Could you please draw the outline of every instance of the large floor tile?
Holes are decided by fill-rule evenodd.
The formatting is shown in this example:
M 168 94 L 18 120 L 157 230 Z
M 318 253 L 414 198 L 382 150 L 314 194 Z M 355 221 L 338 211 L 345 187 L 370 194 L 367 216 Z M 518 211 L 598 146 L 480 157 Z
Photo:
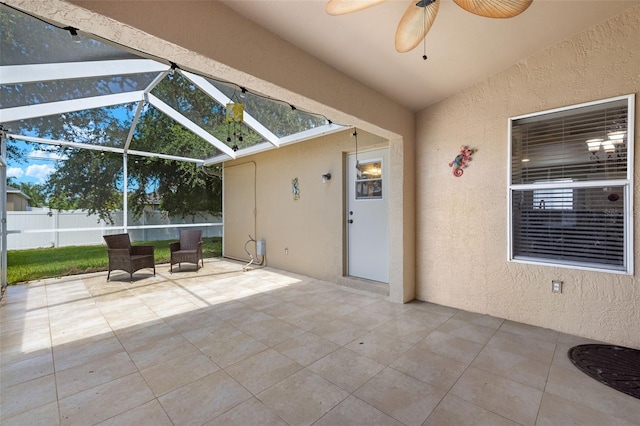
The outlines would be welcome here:
M 542 400 L 536 426 L 552 426 L 568 424 L 583 426 L 601 426 L 605 425 L 626 426 L 636 426 L 640 424 L 640 413 L 633 422 L 628 421 L 614 415 L 608 414 L 593 408 L 587 404 L 581 404 L 557 395 L 545 393 Z
M 64 398 L 74 394 L 97 386 L 138 371 L 127 353 L 122 351 L 87 363 L 69 368 L 61 371 L 56 374 L 56 382 L 58 394 L 58 398 Z
M 368 328 L 366 327 L 355 325 L 343 319 L 337 319 L 328 323 L 324 323 L 312 328 L 312 332 L 339 345 L 343 346 L 360 337 L 369 332 Z
M 0 423 L 4 426 L 23 426 L 27 425 L 32 426 L 55 426 L 60 424 L 60 421 L 57 401 L 55 401 L 11 417 L 6 418 L 0 412 Z
M 124 351 L 123 347 L 119 340 L 114 335 L 110 335 L 105 338 L 86 339 L 82 341 L 54 347 L 53 352 L 56 373 L 57 372 L 76 366 L 84 364 Z
M 290 425 L 309 426 L 343 400 L 348 397 L 349 393 L 305 368 L 258 395 L 258 399 Z
M 364 425 L 541 425 L 601 425 L 640 426 L 640 406 L 638 400 L 603 385 L 574 368 L 566 353 L 574 345 L 594 342 L 584 338 L 426 302 L 392 303 L 385 297 L 269 268 L 259 268 L 242 273 L 242 263 L 218 259 L 207 261 L 205 270 L 169 274 L 169 265 L 158 265 L 157 277 L 143 277 L 130 282 L 126 273 L 121 281 L 106 281 L 106 272 L 9 287 L 0 304 L 0 424 L 13 425 L 101 424 L 106 425 L 308 425 L 327 426 Z
M 310 365 L 308 369 L 337 385 L 343 389 L 351 393 L 361 386 L 382 370 L 384 366 L 349 349 L 345 348 L 341 348 Z
M 350 396 L 322 417 L 318 422 L 314 423 L 314 426 L 370 426 L 374 425 L 379 426 L 401 426 L 403 424 L 354 396 Z
M 268 408 L 256 398 L 252 398 L 221 415 L 206 423 L 205 426 L 249 426 L 253 425 L 260 426 L 288 426 L 277 414 Z
M 322 338 L 312 333 L 307 332 L 275 346 L 274 349 L 303 366 L 307 366 L 340 348 L 340 345 Z
M 199 352 L 194 352 L 187 355 L 160 363 L 140 371 L 142 375 L 156 396 L 165 394 L 199 379 L 219 370 L 219 367 L 205 355 Z
M 197 348 L 193 345 L 181 335 L 177 334 L 158 339 L 134 350 L 130 350 L 129 354 L 136 365 L 140 369 L 145 369 L 149 367 L 175 359 L 179 362 L 180 358 L 192 355 L 198 352 Z
M 484 345 L 472 341 L 447 334 L 436 330 L 431 333 L 424 339 L 416 345 L 416 348 L 426 350 L 439 355 L 464 363 L 468 365 L 478 354 L 482 349 Z
M 632 397 L 607 386 L 590 377 L 575 367 L 567 369 L 552 365 L 545 392 L 554 396 L 559 396 L 609 415 L 614 416 L 633 423 L 640 423 L 640 400 Z
M 155 399 L 153 394 L 139 373 L 135 373 L 81 392 L 59 400 L 60 417 L 63 425 L 77 425 L 96 424 Z
M 471 365 L 476 368 L 485 370 L 501 376 L 540 390 L 544 390 L 550 368 L 550 364 L 510 352 L 487 346 L 480 353 L 476 358 Z
M 255 395 L 302 369 L 301 365 L 272 349 L 268 349 L 250 357 L 228 367 L 224 370 L 229 374 L 249 391 Z
M 405 374 L 418 379 L 444 391 L 448 391 L 455 383 L 463 373 L 468 365 L 449 357 L 437 354 L 420 347 L 414 347 L 389 365 L 390 367 Z
M 442 332 L 474 342 L 482 344 L 486 344 L 489 339 L 495 334 L 496 330 L 495 328 L 489 327 L 459 319 L 454 316 L 441 325 L 437 330 L 438 331 Z
M 55 376 L 53 374 L 4 388 L 0 391 L 0 415 L 2 419 L 19 415 L 31 410 L 48 404 L 57 400 L 55 385 Z
M 22 383 L 54 373 L 53 361 L 53 357 L 51 353 L 47 354 L 8 364 L 2 366 L 0 376 L 0 388 L 3 389 L 17 384 Z
M 488 372 L 470 367 L 453 387 L 451 393 L 460 398 L 523 425 L 534 425 L 542 396 L 542 392 L 538 390 Z
M 512 421 L 471 403 L 449 394 L 441 402 L 428 418 L 423 426 L 518 426 L 518 423 Z
M 348 344 L 346 347 L 383 365 L 388 365 L 413 347 L 413 343 L 394 338 L 374 330 Z
M 157 400 L 155 399 L 137 407 L 112 417 L 98 424 L 101 426 L 119 426 L 142 425 L 165 426 L 173 426 L 173 424 Z
M 436 407 L 446 392 L 438 389 L 418 380 L 390 368 L 386 368 L 354 393 L 355 396 L 406 425 L 421 425 Z
M 548 363 L 552 361 L 555 351 L 556 344 L 549 341 L 549 339 L 540 339 L 533 334 L 528 336 L 503 330 L 501 327 L 487 343 L 487 346 L 494 347 L 501 350 L 510 352 L 540 361 L 544 363 Z
M 211 420 L 230 409 L 249 399 L 252 395 L 224 371 L 218 371 L 160 397 L 160 402 L 174 424 L 181 425 L 199 425 Z
M 200 350 L 219 366 L 224 368 L 241 361 L 268 348 L 268 346 L 257 340 L 238 330 L 234 330 L 227 335 L 216 341 L 206 346 L 200 347 Z

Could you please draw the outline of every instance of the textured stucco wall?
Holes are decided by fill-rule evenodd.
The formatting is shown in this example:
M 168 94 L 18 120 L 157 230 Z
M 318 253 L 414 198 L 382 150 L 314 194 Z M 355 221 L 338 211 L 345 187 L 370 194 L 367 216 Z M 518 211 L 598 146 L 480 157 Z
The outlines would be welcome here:
M 207 0 L 49 0 L 41 2 L 30 0 L 4 0 L 7 4 L 63 26 L 71 26 L 128 47 L 175 62 L 181 67 L 241 85 L 249 89 L 287 102 L 301 109 L 323 114 L 335 122 L 354 126 L 389 141 L 391 157 L 401 164 L 392 177 L 395 190 L 391 195 L 391 249 L 394 254 L 390 262 L 390 280 L 396 283 L 391 289 L 390 299 L 397 302 L 411 301 L 415 295 L 415 199 L 414 175 L 415 155 L 415 114 L 361 83 L 339 72 L 280 38 L 240 16 L 219 2 Z
M 265 239 L 267 248 L 267 264 L 274 267 L 311 276 L 320 279 L 356 286 L 356 282 L 343 277 L 345 237 L 345 168 L 343 163 L 346 153 L 353 152 L 355 145 L 350 130 L 317 138 L 308 143 L 301 143 L 230 162 L 225 163 L 225 200 L 236 197 L 244 197 L 244 191 L 237 190 L 243 186 L 244 174 L 255 172 L 255 239 Z M 388 147 L 388 140 L 360 131 L 358 137 L 359 152 L 376 147 Z M 225 254 L 244 258 L 248 257 L 226 235 L 236 231 L 225 228 Z M 243 203 L 234 203 L 236 210 L 225 207 L 225 216 L 234 216 L 242 214 Z M 300 199 L 294 202 L 291 183 L 293 178 L 299 178 Z M 321 176 L 329 171 L 332 178 L 323 185 Z M 240 174 L 236 172 L 239 165 L 254 165 L 245 169 L 245 173 Z M 234 176 L 226 173 L 230 169 L 234 172 Z M 393 163 L 390 170 L 393 176 L 394 170 Z
M 417 251 L 417 298 L 619 344 L 640 347 L 640 284 L 637 277 L 507 262 L 507 117 L 636 92 L 636 103 L 640 86 L 640 7 L 636 6 L 616 17 L 547 49 L 464 91 L 420 112 L 417 118 Z M 453 177 L 448 164 L 456 155 L 462 143 L 479 149 L 472 163 L 461 178 Z M 635 214 L 635 271 L 639 270 L 640 215 Z M 640 167 L 635 166 L 635 213 L 639 208 Z M 552 278 L 564 281 L 564 294 L 556 295 L 550 291 Z M 640 109 L 636 106 L 636 141 Z M 636 142 L 635 158 L 640 153 Z

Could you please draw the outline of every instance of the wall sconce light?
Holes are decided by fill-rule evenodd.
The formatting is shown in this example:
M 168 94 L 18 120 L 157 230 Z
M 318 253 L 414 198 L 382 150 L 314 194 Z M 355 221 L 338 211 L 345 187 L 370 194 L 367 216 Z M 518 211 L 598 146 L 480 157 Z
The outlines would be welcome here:
M 331 179 L 331 174 L 329 173 L 327 173 L 322 175 L 322 183 L 324 184 L 329 180 Z

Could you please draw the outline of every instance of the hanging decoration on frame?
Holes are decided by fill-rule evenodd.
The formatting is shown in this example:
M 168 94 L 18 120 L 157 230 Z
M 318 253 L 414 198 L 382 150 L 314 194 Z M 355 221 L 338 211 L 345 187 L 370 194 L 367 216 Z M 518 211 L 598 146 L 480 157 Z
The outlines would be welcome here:
M 478 149 L 471 149 L 466 144 L 460 147 L 460 152 L 453 161 L 449 163 L 449 167 L 453 168 L 452 172 L 455 177 L 459 177 L 463 175 L 463 170 L 467 167 L 469 162 L 472 161 L 472 156 Z
M 242 129 L 240 125 L 243 121 L 244 104 L 240 102 L 231 102 L 226 104 L 225 115 L 225 120 L 227 123 L 227 143 L 230 144 L 233 142 L 232 148 L 236 152 L 239 148 L 238 143 L 242 144 L 243 140 Z
M 299 182 L 297 177 L 293 179 L 292 179 L 291 183 L 292 187 L 292 191 L 293 199 L 294 201 L 298 201 L 300 199 L 300 195 Z

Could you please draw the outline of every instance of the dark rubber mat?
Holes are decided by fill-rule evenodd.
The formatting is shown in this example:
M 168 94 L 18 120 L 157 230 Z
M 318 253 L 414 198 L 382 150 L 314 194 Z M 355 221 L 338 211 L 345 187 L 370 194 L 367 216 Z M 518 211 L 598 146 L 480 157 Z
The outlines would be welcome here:
M 573 346 L 568 352 L 568 356 L 576 367 L 591 377 L 606 385 L 631 396 L 640 399 L 640 350 L 612 345 L 594 344 Z

